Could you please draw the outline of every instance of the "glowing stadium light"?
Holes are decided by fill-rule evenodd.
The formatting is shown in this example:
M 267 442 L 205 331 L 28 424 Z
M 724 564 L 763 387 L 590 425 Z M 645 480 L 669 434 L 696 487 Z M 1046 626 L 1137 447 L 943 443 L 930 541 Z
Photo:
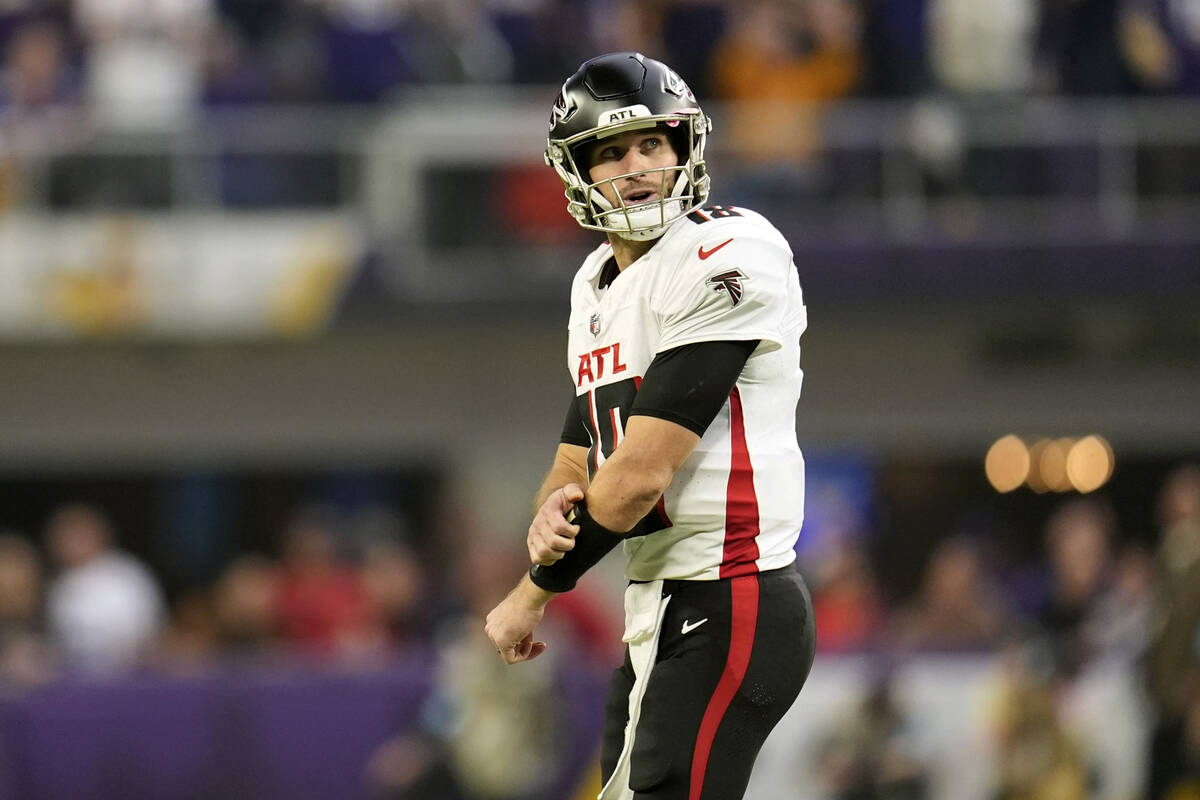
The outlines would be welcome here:
M 1025 481 L 1030 469 L 1031 461 L 1029 450 L 1021 439 L 1014 435 L 1010 434 L 999 439 L 991 445 L 985 459 L 985 472 L 990 483 L 997 492 L 1006 493 L 1019 488 Z
M 1064 437 L 1053 440 L 1047 443 L 1040 455 L 1038 466 L 1044 483 L 1050 491 L 1059 492 L 1066 492 L 1072 489 L 1072 483 L 1068 476 L 1067 468 L 1068 454 L 1075 443 L 1073 439 Z
M 1081 493 L 1092 492 L 1104 485 L 1112 475 L 1115 465 L 1115 458 L 1112 448 L 1106 440 L 1096 435 L 1089 435 L 1075 442 L 1070 449 L 1066 462 L 1066 470 L 1071 485 Z
M 1030 466 L 1027 473 L 1025 482 L 1027 486 L 1035 492 L 1041 494 L 1048 492 L 1051 488 L 1045 480 L 1041 467 L 1042 455 L 1052 441 L 1046 438 L 1040 438 L 1033 442 L 1029 447 Z
M 1077 440 L 1071 437 L 1039 438 L 1028 444 L 1017 435 L 1009 434 L 995 441 L 988 450 L 985 460 L 985 472 L 990 485 L 999 493 L 1011 492 L 1024 485 L 1037 493 L 1077 491 L 1081 493 L 1092 492 L 1104 485 L 1111 477 L 1115 464 L 1114 452 L 1108 442 L 1098 435 L 1089 435 Z

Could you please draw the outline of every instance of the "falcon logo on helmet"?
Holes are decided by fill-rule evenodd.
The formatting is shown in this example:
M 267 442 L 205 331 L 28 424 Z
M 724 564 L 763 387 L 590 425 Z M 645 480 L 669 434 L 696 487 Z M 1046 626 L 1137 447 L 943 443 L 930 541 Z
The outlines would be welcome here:
M 668 70 L 665 80 L 664 89 L 677 97 L 688 99 L 690 102 L 695 103 L 696 99 L 694 94 L 678 74 L 672 70 Z
M 554 105 L 552 111 L 550 123 L 552 127 L 557 124 L 569 120 L 578 107 L 575 103 L 568 104 L 568 99 L 561 91 L 557 97 Z
M 671 222 L 702 206 L 708 197 L 710 180 L 703 153 L 711 124 L 682 78 L 665 64 L 635 52 L 617 52 L 589 59 L 563 85 L 552 110 L 545 156 L 546 163 L 554 168 L 563 183 L 569 212 L 584 228 L 618 234 L 624 238 L 643 241 L 659 237 Z M 589 176 L 590 164 L 585 161 L 589 143 L 632 130 L 651 129 L 661 125 L 680 161 L 677 165 L 650 169 L 665 188 L 658 200 L 633 207 L 610 203 Z M 606 183 L 628 176 L 617 176 Z

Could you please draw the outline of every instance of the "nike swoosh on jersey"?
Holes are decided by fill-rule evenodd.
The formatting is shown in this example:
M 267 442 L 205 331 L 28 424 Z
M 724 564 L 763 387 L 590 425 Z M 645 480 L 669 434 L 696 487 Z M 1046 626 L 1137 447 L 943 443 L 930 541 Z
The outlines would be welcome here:
M 684 620 L 681 629 L 681 635 L 686 635 L 708 621 L 708 617 L 691 624 L 688 620 Z
M 705 260 L 711 256 L 723 247 L 731 242 L 734 239 L 730 238 L 718 245 L 706 251 L 702 244 L 698 250 L 698 255 L 701 260 Z

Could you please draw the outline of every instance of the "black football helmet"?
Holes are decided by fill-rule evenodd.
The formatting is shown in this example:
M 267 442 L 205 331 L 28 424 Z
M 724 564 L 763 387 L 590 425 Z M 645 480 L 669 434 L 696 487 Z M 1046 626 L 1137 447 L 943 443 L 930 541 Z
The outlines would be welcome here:
M 613 233 L 632 240 L 648 240 L 660 236 L 668 224 L 705 203 L 710 185 L 703 150 L 712 125 L 683 79 L 665 64 L 635 52 L 609 53 L 586 61 L 563 85 L 551 113 L 545 161 L 556 170 L 564 185 L 569 213 L 585 228 Z M 596 140 L 628 131 L 656 127 L 662 125 L 679 159 L 679 165 L 646 171 L 661 173 L 662 187 L 658 200 L 632 206 L 612 205 L 589 178 L 590 165 L 586 162 L 587 146 Z M 599 183 L 616 182 L 626 174 Z

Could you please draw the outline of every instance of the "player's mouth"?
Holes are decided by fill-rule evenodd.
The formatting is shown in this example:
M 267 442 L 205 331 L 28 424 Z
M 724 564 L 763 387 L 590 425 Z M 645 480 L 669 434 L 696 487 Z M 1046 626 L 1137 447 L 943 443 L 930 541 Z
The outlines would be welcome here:
M 623 204 L 627 207 L 641 205 L 658 199 L 658 192 L 652 189 L 634 189 L 623 194 L 622 197 Z

